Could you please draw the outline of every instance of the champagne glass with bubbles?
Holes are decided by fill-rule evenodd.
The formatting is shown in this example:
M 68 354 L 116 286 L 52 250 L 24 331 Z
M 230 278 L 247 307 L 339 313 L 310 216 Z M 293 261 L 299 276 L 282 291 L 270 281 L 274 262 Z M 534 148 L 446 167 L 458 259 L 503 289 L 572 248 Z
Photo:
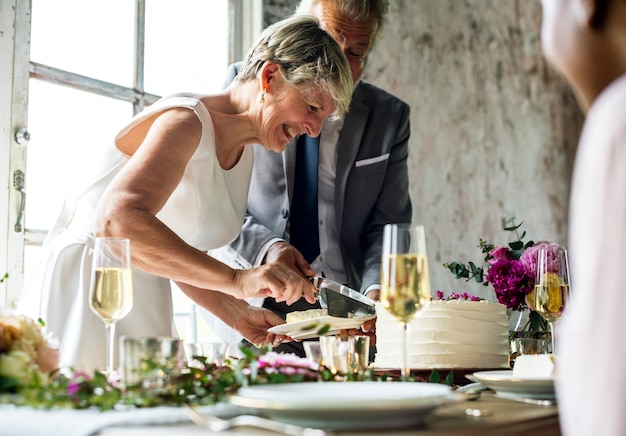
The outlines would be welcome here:
M 130 263 L 130 239 L 102 237 L 96 238 L 93 256 L 92 271 L 89 298 L 90 309 L 104 321 L 107 339 L 107 363 L 106 374 L 110 379 L 114 370 L 114 339 L 116 322 L 125 317 L 130 311 L 133 305 L 133 296 L 132 275 Z
M 384 228 L 381 273 L 381 302 L 387 311 L 402 323 L 403 330 L 403 340 L 402 344 L 403 364 L 401 371 L 402 379 L 406 381 L 410 374 L 407 357 L 407 346 L 409 334 L 409 328 L 408 324 L 419 310 L 430 301 L 431 297 L 425 241 L 424 227 L 420 225 L 408 224 L 387 224 Z
M 536 312 L 540 314 L 549 324 L 551 333 L 552 349 L 552 353 L 556 352 L 555 326 L 556 322 L 560 319 L 565 309 L 570 293 L 570 283 L 567 251 L 560 247 L 549 249 L 540 249 L 537 253 L 537 263 L 534 293 L 534 304 Z

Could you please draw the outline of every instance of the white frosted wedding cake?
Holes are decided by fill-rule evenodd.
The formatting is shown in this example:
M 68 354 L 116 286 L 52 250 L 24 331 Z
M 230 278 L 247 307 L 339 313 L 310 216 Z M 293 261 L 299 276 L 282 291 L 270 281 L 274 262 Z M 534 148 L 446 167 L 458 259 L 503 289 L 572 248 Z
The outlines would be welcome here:
M 414 369 L 455 368 L 480 369 L 508 368 L 509 349 L 508 340 L 508 320 L 505 306 L 487 301 L 443 300 L 433 300 L 418 313 L 410 323 L 409 332 L 410 336 L 407 349 L 409 367 Z M 389 314 L 381 304 L 377 302 L 376 343 L 377 350 L 374 365 L 378 368 L 401 368 L 402 363 L 403 328 L 396 318 Z

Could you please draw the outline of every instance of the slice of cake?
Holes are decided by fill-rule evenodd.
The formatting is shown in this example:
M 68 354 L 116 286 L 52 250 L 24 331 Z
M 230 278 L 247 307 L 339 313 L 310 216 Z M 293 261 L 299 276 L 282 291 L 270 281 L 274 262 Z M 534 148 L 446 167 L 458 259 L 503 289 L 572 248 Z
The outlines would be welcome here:
M 554 354 L 538 354 L 536 355 L 521 355 L 516 358 L 514 367 L 513 368 L 513 377 L 526 378 L 548 378 L 556 376 L 556 360 Z
M 320 318 L 324 317 L 328 315 L 328 309 L 310 309 L 303 311 L 296 311 L 287 313 L 286 318 L 286 323 L 290 323 L 304 320 Z
M 450 369 L 454 368 L 483 369 L 509 368 L 508 319 L 505 306 L 487 301 L 441 300 L 433 300 L 420 311 L 409 324 L 410 338 L 407 345 L 409 367 L 415 369 Z M 377 348 L 374 367 L 394 369 L 402 367 L 402 353 L 403 331 L 402 326 L 395 317 L 389 314 L 381 304 L 377 303 L 377 320 L 376 324 Z

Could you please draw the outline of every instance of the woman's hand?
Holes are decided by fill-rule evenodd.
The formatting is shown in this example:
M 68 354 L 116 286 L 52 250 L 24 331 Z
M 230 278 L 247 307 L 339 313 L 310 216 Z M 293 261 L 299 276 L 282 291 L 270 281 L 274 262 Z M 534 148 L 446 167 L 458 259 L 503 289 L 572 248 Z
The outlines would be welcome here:
M 235 277 L 236 289 L 240 290 L 240 295 L 236 295 L 237 298 L 262 297 L 272 297 L 278 302 L 286 302 L 289 306 L 303 297 L 310 303 L 315 303 L 315 297 L 313 293 L 317 291 L 311 281 L 298 272 L 282 263 L 275 262 L 250 269 L 234 270 Z
M 284 319 L 267 309 L 252 306 L 246 301 L 221 292 L 201 289 L 191 286 L 185 283 L 177 283 L 181 290 L 191 299 L 204 308 L 208 310 L 230 327 L 234 329 L 253 345 L 271 345 L 276 346 L 284 342 L 289 342 L 294 339 L 286 336 L 270 333 L 266 330 L 277 325 L 284 324 Z
M 263 263 L 266 264 L 277 262 L 301 272 L 304 275 L 308 277 L 314 277 L 316 273 L 310 266 L 310 265 L 298 250 L 292 245 L 286 242 L 280 241 L 271 245 L 267 251 Z
M 277 346 L 285 342 L 291 342 L 292 338 L 282 335 L 277 335 L 266 331 L 270 328 L 284 323 L 284 320 L 271 311 L 267 309 L 248 306 L 245 312 L 238 319 L 233 326 L 246 340 L 255 345 L 268 345 Z

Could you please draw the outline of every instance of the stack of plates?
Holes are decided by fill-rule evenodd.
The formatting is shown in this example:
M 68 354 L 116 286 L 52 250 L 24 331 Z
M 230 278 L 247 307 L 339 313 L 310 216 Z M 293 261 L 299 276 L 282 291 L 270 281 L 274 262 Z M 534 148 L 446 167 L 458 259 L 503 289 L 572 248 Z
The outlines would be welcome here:
M 496 392 L 496 395 L 501 397 L 515 399 L 555 400 L 554 377 L 540 377 L 536 378 L 522 377 L 513 377 L 513 370 L 498 370 L 496 371 L 481 371 L 473 373 L 469 378 L 474 381 L 480 382 Z

